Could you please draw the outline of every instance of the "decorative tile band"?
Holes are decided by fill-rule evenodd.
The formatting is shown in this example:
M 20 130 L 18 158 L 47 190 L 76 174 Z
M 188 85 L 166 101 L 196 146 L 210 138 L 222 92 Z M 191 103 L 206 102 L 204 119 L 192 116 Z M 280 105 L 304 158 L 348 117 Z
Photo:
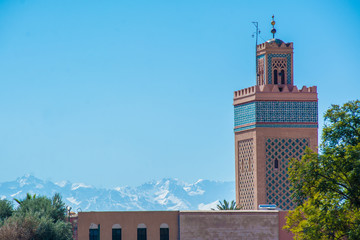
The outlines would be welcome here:
M 234 118 L 235 126 L 238 126 L 250 123 L 254 123 L 256 115 L 255 114 L 255 102 L 251 102 L 253 103 L 248 103 L 241 105 L 235 106 L 234 109 Z
M 256 122 L 288 122 L 301 123 L 305 122 L 318 123 L 318 109 L 317 102 L 288 102 L 270 101 L 262 102 L 258 101 L 260 102 L 256 102 Z
M 318 124 L 256 124 L 256 127 L 262 127 L 267 128 L 265 127 L 276 128 L 318 128 Z
M 255 128 L 256 127 L 255 123 L 254 125 L 247 126 L 234 129 L 234 132 L 238 132 L 246 130 Z
M 234 106 L 234 127 L 255 123 L 285 123 L 283 124 L 292 123 L 315 123 L 312 125 L 317 125 L 318 119 L 318 105 L 316 101 L 297 102 L 265 101 L 258 101 Z
M 248 126 L 236 128 L 235 127 L 234 132 L 238 132 L 247 130 L 257 128 L 318 128 L 318 124 L 254 124 Z

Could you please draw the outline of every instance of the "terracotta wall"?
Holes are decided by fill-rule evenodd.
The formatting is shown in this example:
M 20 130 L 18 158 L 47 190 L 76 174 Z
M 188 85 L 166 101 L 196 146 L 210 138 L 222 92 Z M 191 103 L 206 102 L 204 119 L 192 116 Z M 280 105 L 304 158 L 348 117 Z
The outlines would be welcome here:
M 89 240 L 89 228 L 92 223 L 97 225 L 100 224 L 100 240 L 112 240 L 112 226 L 115 224 L 120 224 L 122 231 L 122 239 L 127 240 L 137 240 L 137 226 L 140 224 L 145 224 L 147 229 L 147 240 L 160 240 L 160 224 L 166 223 L 169 227 L 169 232 L 170 240 L 178 240 L 178 211 L 138 211 L 134 212 L 79 212 L 78 219 L 78 240 Z
M 288 213 L 288 211 L 281 211 L 277 214 L 279 214 L 279 239 L 282 240 L 291 240 L 293 239 L 293 235 L 292 233 L 288 231 L 283 229 L 283 228 L 286 223 L 286 217 Z
M 112 226 L 118 223 L 121 227 L 123 240 L 137 240 L 137 226 L 142 223 L 146 225 L 147 229 L 147 240 L 156 240 L 160 239 L 160 225 L 165 222 L 169 227 L 171 240 L 237 240 L 241 239 L 262 240 L 288 240 L 293 239 L 293 235 L 282 228 L 286 222 L 285 218 L 287 211 L 265 210 L 243 211 L 162 211 L 150 212 L 146 211 L 130 212 L 80 212 L 78 220 L 78 240 L 89 240 L 89 228 L 92 223 L 97 225 L 100 224 L 100 240 L 112 240 Z
M 213 240 L 217 239 L 236 240 L 240 239 L 263 240 L 279 240 L 278 211 L 188 211 L 180 211 L 180 240 L 205 240 L 209 239 Z

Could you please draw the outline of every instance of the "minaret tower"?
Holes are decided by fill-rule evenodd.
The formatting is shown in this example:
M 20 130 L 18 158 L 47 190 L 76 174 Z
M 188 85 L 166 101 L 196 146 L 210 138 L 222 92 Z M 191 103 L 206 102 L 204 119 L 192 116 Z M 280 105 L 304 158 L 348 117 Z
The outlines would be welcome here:
M 306 146 L 316 151 L 318 136 L 318 103 L 316 86 L 299 88 L 294 85 L 293 74 L 293 42 L 287 43 L 275 38 L 275 22 L 273 16 L 272 27 L 273 38 L 264 43 L 257 45 L 256 64 L 256 85 L 234 92 L 234 111 L 235 156 L 236 176 L 236 202 L 245 209 L 257 209 L 259 204 L 273 204 L 284 210 L 292 210 L 295 206 L 291 198 L 290 187 L 287 170 L 289 159 L 294 158 L 300 159 L 304 153 Z

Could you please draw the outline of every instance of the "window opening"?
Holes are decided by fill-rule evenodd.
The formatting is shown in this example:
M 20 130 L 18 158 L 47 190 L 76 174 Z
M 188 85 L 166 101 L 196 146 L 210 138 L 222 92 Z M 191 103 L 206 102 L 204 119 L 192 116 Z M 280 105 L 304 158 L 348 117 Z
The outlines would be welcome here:
M 99 240 L 100 238 L 100 225 L 101 224 L 97 225 L 93 223 L 90 225 L 89 232 L 89 240 Z
M 112 229 L 112 240 L 121 240 L 121 229 Z
M 285 74 L 284 70 L 281 70 L 280 74 L 281 78 L 281 84 L 285 84 Z
M 147 240 L 147 232 L 146 225 L 144 224 L 139 224 L 137 230 L 137 240 Z
M 112 228 L 112 240 L 121 240 L 121 226 L 118 224 L 114 224 Z
M 146 232 L 146 228 L 138 228 L 137 231 L 137 240 L 145 240 L 147 239 Z
M 169 229 L 167 228 L 160 228 L 160 240 L 169 240 Z
M 169 228 L 167 224 L 164 223 L 160 225 L 160 240 L 169 240 Z
M 274 70 L 274 84 L 278 84 L 278 74 L 277 70 Z

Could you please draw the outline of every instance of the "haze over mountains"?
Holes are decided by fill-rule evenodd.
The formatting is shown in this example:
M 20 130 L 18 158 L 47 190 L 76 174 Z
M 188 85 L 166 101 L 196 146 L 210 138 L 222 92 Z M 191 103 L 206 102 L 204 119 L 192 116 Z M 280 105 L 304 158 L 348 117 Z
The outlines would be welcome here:
M 204 210 L 214 208 L 220 199 L 234 200 L 235 196 L 235 189 L 234 182 L 226 182 L 206 180 L 199 180 L 194 183 L 186 183 L 177 179 L 167 178 L 157 181 L 148 182 L 136 187 L 120 186 L 112 189 L 100 188 L 96 188 L 83 183 L 72 183 L 68 181 L 56 182 L 42 180 L 31 175 L 26 175 L 13 181 L 0 183 L 0 199 L 4 199 L 13 200 L 14 198 L 21 199 L 25 197 L 27 193 L 43 195 L 50 197 L 57 193 L 61 194 L 65 203 L 72 208 L 72 211 L 132 211 L 145 210 L 149 211 L 154 210 Z

